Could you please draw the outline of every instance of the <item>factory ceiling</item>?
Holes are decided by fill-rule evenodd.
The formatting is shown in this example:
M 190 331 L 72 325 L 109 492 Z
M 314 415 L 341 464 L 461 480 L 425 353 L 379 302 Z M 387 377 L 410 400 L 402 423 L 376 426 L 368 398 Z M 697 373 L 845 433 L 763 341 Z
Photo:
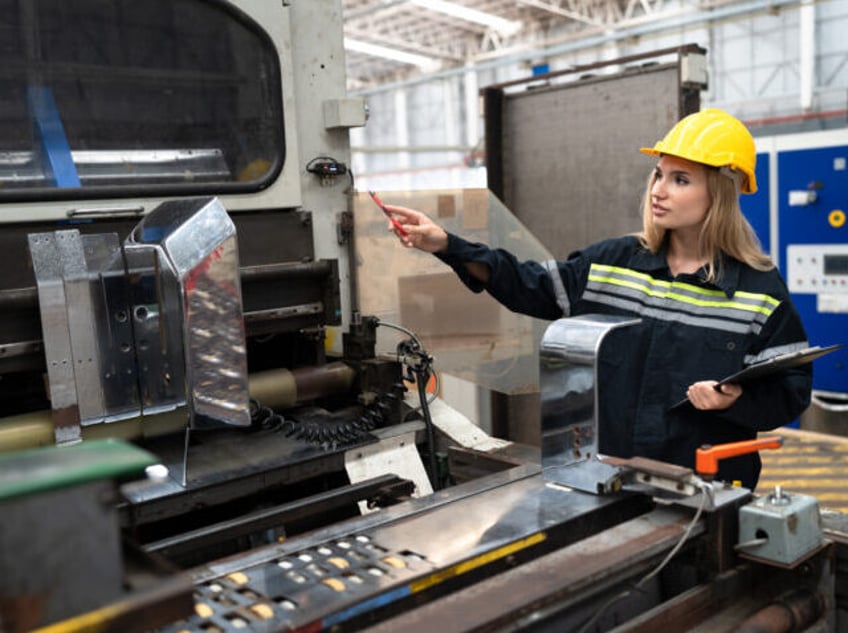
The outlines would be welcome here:
M 573 40 L 593 37 L 684 14 L 704 12 L 735 3 L 728 0 L 343 0 L 345 42 L 349 88 L 358 90 L 472 64 L 491 62 L 535 50 L 541 50 Z

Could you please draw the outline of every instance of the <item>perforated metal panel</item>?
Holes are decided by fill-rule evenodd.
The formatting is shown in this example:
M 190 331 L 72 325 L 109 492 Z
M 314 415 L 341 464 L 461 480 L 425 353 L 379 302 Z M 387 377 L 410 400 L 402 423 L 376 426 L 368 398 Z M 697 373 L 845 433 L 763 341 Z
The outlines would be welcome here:
M 641 226 L 641 200 L 654 159 L 639 153 L 639 147 L 652 146 L 681 117 L 699 108 L 698 89 L 681 82 L 679 61 L 648 64 L 641 58 L 635 66 L 609 74 L 609 67 L 597 65 L 584 74 L 564 80 L 559 76 L 493 87 L 486 92 L 488 186 L 557 258 L 565 258 L 571 251 L 599 240 L 640 230 Z

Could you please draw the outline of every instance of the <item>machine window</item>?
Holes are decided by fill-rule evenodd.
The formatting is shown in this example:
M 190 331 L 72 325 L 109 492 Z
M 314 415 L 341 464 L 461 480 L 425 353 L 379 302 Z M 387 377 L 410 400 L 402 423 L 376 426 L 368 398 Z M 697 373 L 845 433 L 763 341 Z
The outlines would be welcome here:
M 265 187 L 281 168 L 286 157 L 278 54 L 267 34 L 245 16 L 209 0 L 0 0 L 0 198 L 44 199 L 165 194 L 172 195 L 254 190 Z

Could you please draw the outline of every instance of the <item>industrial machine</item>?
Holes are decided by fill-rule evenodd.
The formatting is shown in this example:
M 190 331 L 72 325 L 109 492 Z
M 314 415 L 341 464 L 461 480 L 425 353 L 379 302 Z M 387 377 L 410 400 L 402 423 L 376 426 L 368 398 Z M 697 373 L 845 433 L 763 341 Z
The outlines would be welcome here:
M 845 621 L 837 587 L 846 536 L 838 521 L 823 522 L 815 499 L 787 489 L 762 497 L 712 480 L 716 458 L 780 444 L 776 437 L 746 446 L 704 448 L 697 472 L 662 463 L 597 455 L 597 359 L 630 322 L 593 316 L 525 327 L 485 307 L 463 338 L 427 328 L 423 307 L 444 287 L 444 272 L 417 268 L 405 277 L 372 253 L 386 250 L 385 220 L 367 196 L 356 192 L 350 165 L 348 129 L 366 124 L 366 106 L 345 94 L 341 10 L 338 0 L 118 1 L 0 0 L 8 61 L 0 70 L 0 223 L 5 266 L 0 277 L 0 403 L 0 631 L 131 631 L 566 630 L 836 631 Z M 538 448 L 488 436 L 426 391 L 435 361 L 460 364 L 482 357 L 493 385 L 511 362 L 526 382 L 530 346 L 541 386 L 541 414 L 522 423 L 538 429 Z M 428 196 L 442 218 L 478 232 L 500 231 L 515 252 L 543 252 L 487 192 L 437 192 Z M 396 294 L 403 324 L 387 319 L 386 293 Z M 450 323 L 467 323 L 467 315 L 440 314 Z M 369 274 L 375 262 L 390 280 Z
M 95 553 L 98 536 L 115 522 L 128 542 L 181 568 L 360 514 L 359 504 L 377 507 L 432 491 L 436 451 L 423 449 L 430 477 L 417 450 L 428 436 L 415 385 L 417 375 L 427 383 L 427 355 L 413 335 L 395 335 L 404 353 L 378 356 L 375 346 L 380 320 L 358 312 L 353 247 L 352 184 L 348 129 L 366 123 L 365 103 L 347 97 L 339 2 L 244 2 L 64 3 L 2 2 L 6 64 L 1 72 L 0 200 L 5 267 L 0 280 L 3 327 L 0 343 L 0 445 L 4 517 L 19 517 L 4 544 L 1 630 L 27 630 L 91 610 L 132 592 L 121 591 L 121 538 L 111 538 Z M 30 536 L 31 493 L 46 497 L 35 505 L 43 511 L 59 495 L 62 523 L 18 558 L 18 542 Z M 67 539 L 68 556 L 49 566 L 37 565 L 45 544 L 72 529 L 88 531 L 91 537 L 77 548 Z M 84 560 L 99 555 L 110 572 L 84 590 L 70 591 Z M 111 501 L 109 512 L 76 513 L 86 506 L 72 500 L 92 490 Z M 149 465 L 157 475 L 144 487 L 118 488 L 125 478 L 141 476 Z M 393 454 L 402 466 L 391 471 L 372 465 Z
M 758 155 L 757 178 L 762 184 L 758 193 L 743 200 L 743 210 L 752 223 L 761 241 L 777 262 L 805 325 L 812 344 L 845 342 L 848 328 L 848 226 L 845 219 L 848 206 L 848 166 L 848 129 L 836 129 L 756 138 Z M 813 404 L 800 422 L 803 428 L 842 435 L 848 434 L 848 353 L 844 349 L 830 357 L 815 362 Z

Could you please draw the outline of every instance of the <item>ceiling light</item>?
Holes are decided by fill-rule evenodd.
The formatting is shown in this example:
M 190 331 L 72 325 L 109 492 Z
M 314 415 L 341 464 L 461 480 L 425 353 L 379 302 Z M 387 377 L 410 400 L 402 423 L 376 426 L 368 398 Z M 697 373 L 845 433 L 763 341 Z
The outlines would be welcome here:
M 410 0 L 410 2 L 423 8 L 439 12 L 463 20 L 483 25 L 493 29 L 505 36 L 510 36 L 515 34 L 523 27 L 520 21 L 506 19 L 489 13 L 463 6 L 444 0 Z
M 348 50 L 407 64 L 417 66 L 423 69 L 431 69 L 437 65 L 437 61 L 432 58 L 422 55 L 405 52 L 400 50 L 345 37 L 344 40 L 344 47 Z

